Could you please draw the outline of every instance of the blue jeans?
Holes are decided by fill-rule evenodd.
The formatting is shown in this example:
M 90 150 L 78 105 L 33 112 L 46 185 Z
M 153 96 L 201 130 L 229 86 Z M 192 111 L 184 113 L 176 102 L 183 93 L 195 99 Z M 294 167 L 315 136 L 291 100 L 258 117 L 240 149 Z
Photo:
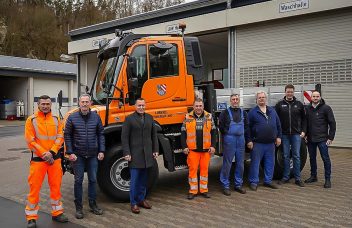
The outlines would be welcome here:
M 300 171 L 300 153 L 301 139 L 300 135 L 296 134 L 294 135 L 283 135 L 282 137 L 283 153 L 284 165 L 283 180 L 289 180 L 290 178 L 290 149 L 292 153 L 293 165 L 293 170 L 294 176 L 297 181 L 301 180 Z
M 144 168 L 130 168 L 130 174 L 131 178 L 130 185 L 130 200 L 131 206 L 132 206 L 136 205 L 144 200 L 145 200 L 147 185 L 148 173 L 148 169 Z
M 326 145 L 326 141 L 322 141 L 324 142 L 308 142 L 308 149 L 310 158 L 311 172 L 311 176 L 317 176 L 317 163 L 316 159 L 317 151 L 317 147 L 319 148 L 320 154 L 322 158 L 324 164 L 325 176 L 326 179 L 330 179 L 331 175 L 331 163 L 328 151 L 328 146 Z
M 275 144 L 273 143 L 266 144 L 260 143 L 254 143 L 253 149 L 250 154 L 251 160 L 249 175 L 249 180 L 250 184 L 254 185 L 258 185 L 259 181 L 259 168 L 261 160 L 263 159 L 264 165 L 264 183 L 267 184 L 271 184 L 273 177 L 274 168 L 275 162 Z
M 229 177 L 233 159 L 235 156 L 235 171 L 234 178 L 235 188 L 238 188 L 242 186 L 243 182 L 244 161 L 245 141 L 244 136 L 235 136 L 225 135 L 223 142 L 224 142 L 223 149 L 224 149 L 223 154 L 223 163 L 220 174 L 220 180 L 224 188 L 229 188 L 230 184 Z
M 79 204 L 83 204 L 82 203 L 83 190 L 82 185 L 84 177 L 84 173 L 85 169 L 87 170 L 88 178 L 88 199 L 91 200 L 96 200 L 96 177 L 97 173 L 98 163 L 97 157 L 87 157 L 89 158 L 77 156 L 77 160 L 75 161 L 73 165 L 74 175 L 74 192 L 75 202 Z

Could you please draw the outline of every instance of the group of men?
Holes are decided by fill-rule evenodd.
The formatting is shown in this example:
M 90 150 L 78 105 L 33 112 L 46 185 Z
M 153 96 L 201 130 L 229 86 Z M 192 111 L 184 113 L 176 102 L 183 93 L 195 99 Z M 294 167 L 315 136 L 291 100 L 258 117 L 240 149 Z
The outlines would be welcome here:
M 74 192 L 76 211 L 75 217 L 81 220 L 84 216 L 83 212 L 82 193 L 82 184 L 85 170 L 87 170 L 88 176 L 88 195 L 90 211 L 98 216 L 104 213 L 96 204 L 96 177 L 98 165 L 98 160 L 104 159 L 105 146 L 105 142 L 102 123 L 100 117 L 94 112 L 90 111 L 91 99 L 89 95 L 85 94 L 80 96 L 79 101 L 79 110 L 68 117 L 65 127 L 65 131 L 63 134 L 63 125 L 58 117 L 52 114 L 51 109 L 52 102 L 50 97 L 46 95 L 41 96 L 38 100 L 38 111 L 27 119 L 25 126 L 25 136 L 28 146 L 32 153 L 30 164 L 28 181 L 30 190 L 27 199 L 25 210 L 26 217 L 28 222 L 27 227 L 36 227 L 36 222 L 38 218 L 39 202 L 39 198 L 41 186 L 46 174 L 48 175 L 48 181 L 50 189 L 50 200 L 52 208 L 51 213 L 53 221 L 64 223 L 68 222 L 68 218 L 63 214 L 63 205 L 61 201 L 61 184 L 63 172 L 61 164 L 61 154 L 58 152 L 65 140 L 66 152 L 73 163 L 74 177 Z
M 231 195 L 229 178 L 232 164 L 235 160 L 234 190 L 242 194 L 247 193 L 243 186 L 244 154 L 246 145 L 250 150 L 251 163 L 249 174 L 249 188 L 256 192 L 259 181 L 259 167 L 262 160 L 264 165 L 264 186 L 275 189 L 278 187 L 272 183 L 275 161 L 275 148 L 283 144 L 284 169 L 283 176 L 279 184 L 289 183 L 290 177 L 290 150 L 293 158 L 295 183 L 303 188 L 300 173 L 300 147 L 302 138 L 307 140 L 311 167 L 311 177 L 304 182 L 308 183 L 317 182 L 316 150 L 318 146 L 324 163 L 325 173 L 325 188 L 330 188 L 331 164 L 328 151 L 328 147 L 334 139 L 336 129 L 336 125 L 332 109 L 322 100 L 318 91 L 313 91 L 311 104 L 304 108 L 303 104 L 294 97 L 294 85 L 286 85 L 285 90 L 285 96 L 274 108 L 267 106 L 267 94 L 263 91 L 257 91 L 256 96 L 257 106 L 248 113 L 240 108 L 240 97 L 237 93 L 230 96 L 230 106 L 219 115 L 219 128 L 223 138 L 223 164 L 220 174 L 220 181 L 223 187 L 223 193 L 227 196 Z M 66 152 L 73 164 L 74 175 L 74 201 L 76 208 L 75 218 L 79 219 L 83 218 L 82 186 L 85 169 L 88 175 L 88 199 L 91 212 L 97 215 L 103 214 L 103 210 L 96 205 L 96 180 L 98 161 L 104 159 L 105 145 L 102 122 L 98 114 L 90 110 L 91 104 L 91 98 L 88 94 L 80 95 L 78 111 L 70 114 L 66 122 L 64 134 L 61 120 L 51 113 L 51 97 L 44 95 L 38 98 L 38 111 L 27 119 L 25 127 L 25 138 L 32 155 L 28 180 L 30 191 L 27 198 L 25 212 L 29 227 L 36 227 L 36 221 L 38 217 L 40 189 L 46 174 L 48 175 L 53 220 L 62 223 L 68 222 L 68 218 L 64 215 L 60 192 L 62 176 L 61 158 L 59 150 L 65 140 Z M 130 190 L 131 211 L 136 214 L 140 213 L 140 208 L 151 209 L 150 203 L 146 201 L 146 195 L 148 175 L 148 168 L 152 167 L 159 154 L 157 131 L 153 118 L 150 114 L 145 113 L 146 103 L 143 98 L 137 98 L 134 112 L 125 119 L 122 130 L 121 137 L 124 159 L 128 161 L 131 175 Z M 187 198 L 191 200 L 199 194 L 205 198 L 210 198 L 208 191 L 208 169 L 211 156 L 215 153 L 216 141 L 216 128 L 212 115 L 204 110 L 204 103 L 202 99 L 196 98 L 191 112 L 186 115 L 181 128 L 181 144 L 184 152 L 187 156 L 187 162 L 189 169 L 188 181 L 190 186 Z M 200 174 L 198 183 L 198 167 Z
M 316 156 L 318 147 L 324 164 L 325 174 L 325 181 L 324 188 L 331 188 L 331 163 L 328 151 L 328 147 L 334 139 L 336 130 L 336 124 L 332 110 L 321 97 L 318 91 L 312 92 L 311 102 L 306 108 L 294 95 L 294 86 L 290 84 L 285 87 L 285 96 L 273 107 L 267 106 L 267 93 L 259 90 L 255 95 L 257 105 L 247 113 L 240 106 L 240 94 L 234 94 L 230 95 L 230 106 L 219 115 L 219 129 L 222 135 L 223 151 L 223 163 L 220 173 L 220 179 L 223 189 L 223 194 L 227 196 L 231 195 L 230 186 L 230 173 L 233 162 L 235 162 L 234 173 L 234 190 L 242 194 L 247 193 L 243 186 L 244 156 L 246 145 L 249 149 L 251 161 L 249 172 L 249 188 L 256 192 L 259 181 L 259 172 L 260 164 L 263 164 L 264 175 L 263 186 L 274 189 L 279 187 L 273 183 L 273 178 L 275 162 L 275 149 L 282 144 L 284 167 L 282 179 L 278 181 L 278 185 L 289 183 L 291 175 L 290 168 L 291 152 L 293 163 L 293 173 L 296 185 L 304 187 L 300 174 L 301 166 L 300 161 L 301 141 L 306 140 L 310 157 L 311 175 L 304 183 L 317 182 L 317 167 Z M 189 192 L 187 198 L 191 200 L 200 193 L 204 198 L 209 198 L 208 189 L 208 169 L 210 157 L 215 150 L 215 127 L 211 114 L 204 111 L 204 102 L 200 99 L 196 99 L 194 103 L 194 110 L 186 115 L 181 131 L 181 140 L 184 153 L 188 155 L 187 161 L 189 168 Z M 198 166 L 200 170 L 199 185 L 197 174 Z

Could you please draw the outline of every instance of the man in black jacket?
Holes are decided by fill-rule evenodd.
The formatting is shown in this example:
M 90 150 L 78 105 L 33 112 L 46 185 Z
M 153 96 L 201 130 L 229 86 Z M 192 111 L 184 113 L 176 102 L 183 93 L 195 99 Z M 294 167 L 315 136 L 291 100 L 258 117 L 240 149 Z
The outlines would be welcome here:
M 300 155 L 301 139 L 305 137 L 306 127 L 306 118 L 305 114 L 304 105 L 299 101 L 298 101 L 294 95 L 294 87 L 291 83 L 285 86 L 285 97 L 276 104 L 275 108 L 280 120 L 282 128 L 282 145 L 283 151 L 284 167 L 283 176 L 279 183 L 280 184 L 288 183 L 290 179 L 290 150 L 292 151 L 293 165 L 293 171 L 295 179 L 295 184 L 301 187 L 305 187 L 301 180 L 300 169 Z
M 318 147 L 324 164 L 325 176 L 325 181 L 324 188 L 331 188 L 331 183 L 330 179 L 331 175 L 331 163 L 328 151 L 328 146 L 331 145 L 334 139 L 336 130 L 336 124 L 333 112 L 330 106 L 326 104 L 324 100 L 321 97 L 319 91 L 314 91 L 312 94 L 312 99 L 311 104 L 307 106 L 306 110 L 307 120 L 307 134 L 308 148 L 310 157 L 311 173 L 311 177 L 304 181 L 307 183 L 317 182 L 317 166 L 316 157 L 317 147 Z
M 85 168 L 87 170 L 89 183 L 88 186 L 88 193 L 89 205 L 91 212 L 97 215 L 103 214 L 103 210 L 99 208 L 96 203 L 96 177 L 98 166 L 98 160 L 103 160 L 105 149 L 105 139 L 103 133 L 103 128 L 101 120 L 98 114 L 90 110 L 91 102 L 91 97 L 87 94 L 82 94 L 79 99 L 79 111 L 73 113 L 67 118 L 64 134 L 66 149 L 66 154 L 68 154 L 71 161 L 73 161 L 74 176 L 74 191 L 76 211 L 75 215 L 77 219 L 83 219 L 82 193 L 83 191 L 82 186 Z
M 148 174 L 148 168 L 151 168 L 155 162 L 154 160 L 158 157 L 159 152 L 156 128 L 153 118 L 150 114 L 145 113 L 146 101 L 142 98 L 138 98 L 135 105 L 136 111 L 126 118 L 123 124 L 121 138 L 124 158 L 129 162 L 130 173 L 131 177 L 130 188 L 130 195 L 131 211 L 136 214 L 140 213 L 140 207 L 151 209 L 151 205 L 145 200 L 146 194 Z

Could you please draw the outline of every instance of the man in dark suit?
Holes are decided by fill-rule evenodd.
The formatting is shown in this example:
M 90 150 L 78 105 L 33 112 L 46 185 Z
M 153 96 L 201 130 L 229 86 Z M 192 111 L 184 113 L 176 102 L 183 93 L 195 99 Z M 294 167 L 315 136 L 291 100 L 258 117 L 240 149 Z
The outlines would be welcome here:
M 136 214 L 140 213 L 139 206 L 147 209 L 151 209 L 151 205 L 145 200 L 148 174 L 148 168 L 152 168 L 155 159 L 158 157 L 158 143 L 156 129 L 153 118 L 150 114 L 145 113 L 146 101 L 142 98 L 138 98 L 135 105 L 136 111 L 127 117 L 123 125 L 121 137 L 124 157 L 129 163 L 131 177 L 130 188 L 130 195 L 131 211 Z

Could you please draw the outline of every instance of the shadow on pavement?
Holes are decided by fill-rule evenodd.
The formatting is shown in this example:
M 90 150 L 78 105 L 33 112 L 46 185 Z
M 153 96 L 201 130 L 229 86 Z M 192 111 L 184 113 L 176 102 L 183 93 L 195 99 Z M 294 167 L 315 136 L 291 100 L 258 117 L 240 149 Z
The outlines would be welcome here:
M 1 227 L 26 227 L 27 223 L 24 213 L 24 205 L 18 203 L 14 201 L 1 197 L 0 198 L 0 215 Z M 56 228 L 68 227 L 71 228 L 79 228 L 84 227 L 70 222 L 63 224 L 57 223 L 52 221 L 51 216 L 49 214 L 42 212 L 39 211 L 39 218 L 37 222 L 37 227 Z

